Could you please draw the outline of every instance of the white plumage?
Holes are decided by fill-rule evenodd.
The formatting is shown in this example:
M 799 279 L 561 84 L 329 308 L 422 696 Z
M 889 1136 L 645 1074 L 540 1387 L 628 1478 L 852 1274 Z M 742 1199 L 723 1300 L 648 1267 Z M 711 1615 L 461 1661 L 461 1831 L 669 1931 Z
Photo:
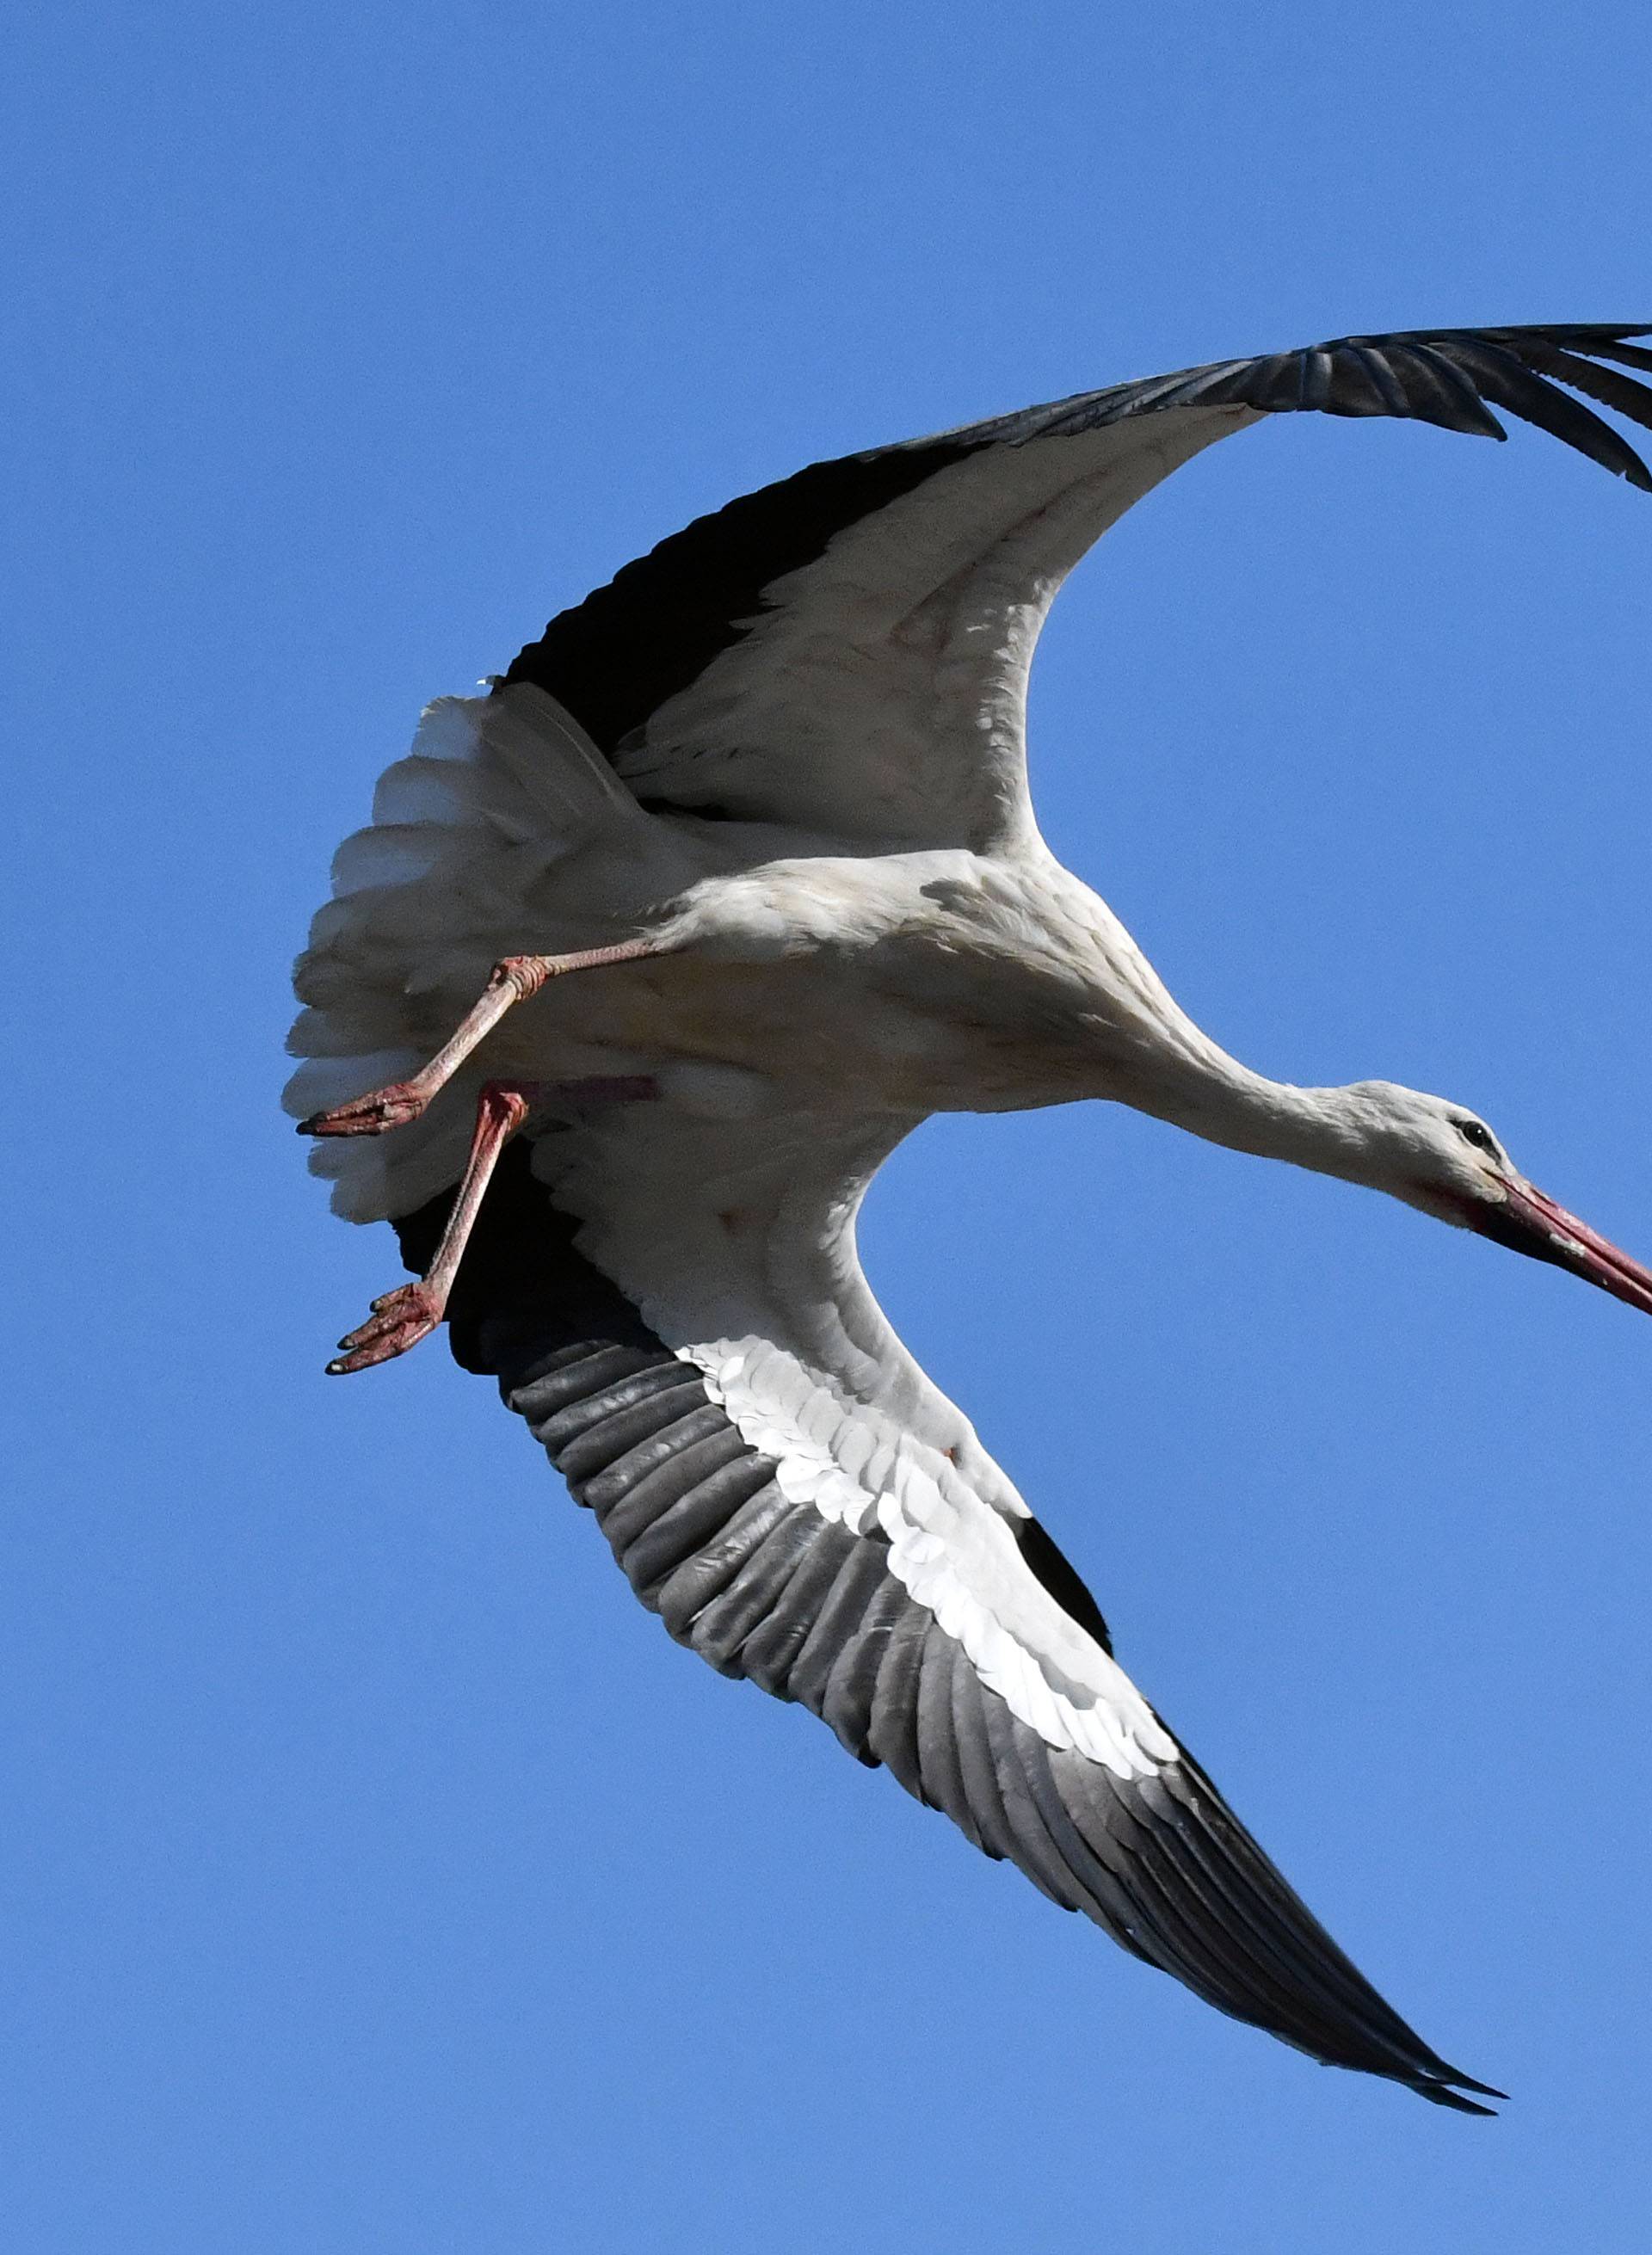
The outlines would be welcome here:
M 1328 2061 L 1388 2075 L 1449 2105 L 1472 2089 L 1381 2003 L 1285 1886 L 1118 1664 L 1096 1605 L 964 1418 L 914 1365 L 877 1309 L 854 1254 L 855 1211 L 882 1158 L 931 1112 L 1024 1108 L 1094 1096 L 1131 1104 L 1213 1139 L 1372 1185 L 1565 1267 L 1651 1310 L 1652 1277 L 1534 1188 L 1462 1107 L 1384 1083 L 1296 1089 L 1242 1067 L 1185 1017 L 1106 904 L 1048 854 L 1026 790 L 1026 678 L 1041 623 L 1066 572 L 1124 509 L 1206 445 L 1282 410 L 1399 414 L 1498 434 L 1487 401 L 1537 422 L 1641 485 L 1648 474 L 1616 434 L 1546 378 L 1652 422 L 1652 395 L 1600 361 L 1652 368 L 1628 330 L 1599 327 L 1366 338 L 1154 380 L 812 469 L 688 528 L 546 629 L 484 698 L 441 699 L 377 789 L 372 825 L 345 842 L 298 973 L 299 1069 L 287 1091 L 348 1219 L 393 1219 L 427 1282 L 388 1296 L 332 1366 L 349 1370 L 398 1354 L 447 1313 L 461 1360 L 496 1373 L 671 1631 L 721 1667 L 808 1705 L 986 1848 L 1217 2003 Z

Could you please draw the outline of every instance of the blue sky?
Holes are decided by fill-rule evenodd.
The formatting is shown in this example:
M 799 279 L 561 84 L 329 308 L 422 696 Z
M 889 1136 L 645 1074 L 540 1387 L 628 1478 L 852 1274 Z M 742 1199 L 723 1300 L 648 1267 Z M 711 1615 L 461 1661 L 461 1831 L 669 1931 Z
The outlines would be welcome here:
M 699 5 L 84 9 L 27 10 L 8 130 L 13 524 L 7 1110 L 12 1113 L 5 1653 L 3 2123 L 10 2235 L 33 2255 L 773 2248 L 1321 2255 L 1640 2249 L 1647 2221 L 1648 1328 L 1602 1295 L 1378 1200 L 1096 1110 L 937 1123 L 896 1156 L 867 1215 L 865 1255 L 889 1309 L 1093 1582 L 1127 1664 L 1363 1968 L 1445 2053 L 1515 2096 L 1494 2125 L 1310 2063 L 1195 2004 L 841 1756 L 819 1726 L 700 1668 L 643 1613 L 527 1439 L 439 1347 L 344 1387 L 320 1375 L 333 1338 L 397 1273 L 389 1238 L 332 1223 L 278 1104 L 288 969 L 332 853 L 429 698 L 501 667 L 547 615 L 690 516 L 812 458 L 1198 359 L 1427 321 L 1647 318 L 1651 35 L 1630 6 L 1311 9 Z M 1648 502 L 1523 426 L 1506 449 L 1414 428 L 1290 418 L 1203 457 L 1116 530 L 1063 597 L 1034 685 L 1034 781 L 1051 839 L 1122 912 L 1187 1006 L 1248 1061 L 1294 1079 L 1394 1076 L 1482 1107 L 1537 1181 L 1648 1254 Z

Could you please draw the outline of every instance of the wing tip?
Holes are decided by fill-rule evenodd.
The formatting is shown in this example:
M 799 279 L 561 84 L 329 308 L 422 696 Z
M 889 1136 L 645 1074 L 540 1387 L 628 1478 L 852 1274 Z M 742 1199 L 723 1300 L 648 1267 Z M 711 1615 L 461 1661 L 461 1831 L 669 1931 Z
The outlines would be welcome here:
M 1222 390 L 1262 412 L 1311 408 L 1346 416 L 1385 415 L 1430 423 L 1450 431 L 1505 439 L 1508 432 L 1492 411 L 1498 406 L 1535 424 L 1641 491 L 1652 492 L 1652 472 L 1613 425 L 1570 395 L 1579 390 L 1635 422 L 1652 427 L 1652 388 L 1593 363 L 1617 361 L 1641 376 L 1652 374 L 1652 353 L 1629 341 L 1652 334 L 1647 325 L 1604 323 L 1528 325 L 1353 334 L 1239 364 L 1237 374 L 1222 377 Z
M 1507 2103 L 1508 2094 L 1451 2068 L 1445 2068 L 1439 2075 L 1419 2077 L 1409 2085 L 1418 2095 L 1437 2104 L 1469 2116 L 1491 2119 L 1501 2118 L 1496 2108 L 1479 2104 L 1477 2098 L 1465 2095 L 1471 2092 Z

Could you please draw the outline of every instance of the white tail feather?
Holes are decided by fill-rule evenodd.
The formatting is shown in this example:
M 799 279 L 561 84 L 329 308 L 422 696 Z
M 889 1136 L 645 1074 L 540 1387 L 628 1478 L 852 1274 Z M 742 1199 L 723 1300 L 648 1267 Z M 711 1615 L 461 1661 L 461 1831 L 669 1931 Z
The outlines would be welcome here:
M 425 711 L 411 752 L 385 770 L 375 790 L 372 825 L 345 839 L 333 862 L 333 898 L 317 913 L 294 979 L 304 1008 L 289 1036 L 289 1049 L 305 1059 L 284 1092 L 285 1108 L 300 1118 L 414 1071 L 480 989 L 494 960 L 536 944 L 521 924 L 529 892 L 556 864 L 606 836 L 655 827 L 581 727 L 543 690 L 520 684 L 486 698 L 439 699 Z M 334 1210 L 363 1221 L 410 1209 L 453 1179 L 464 1157 L 474 1088 L 451 1091 L 431 1116 L 388 1137 L 319 1142 L 311 1169 L 334 1180 Z

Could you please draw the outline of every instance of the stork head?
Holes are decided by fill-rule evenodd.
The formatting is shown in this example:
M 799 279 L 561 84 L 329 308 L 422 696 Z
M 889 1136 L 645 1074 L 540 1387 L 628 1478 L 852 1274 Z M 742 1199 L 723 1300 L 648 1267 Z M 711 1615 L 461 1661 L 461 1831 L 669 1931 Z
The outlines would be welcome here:
M 1520 1252 L 1564 1268 L 1629 1303 L 1652 1314 L 1652 1271 L 1639 1264 L 1536 1187 L 1517 1170 L 1491 1128 L 1466 1107 L 1393 1083 L 1363 1082 L 1338 1092 L 1346 1107 L 1341 1121 L 1352 1175 L 1455 1226 L 1467 1227 Z

